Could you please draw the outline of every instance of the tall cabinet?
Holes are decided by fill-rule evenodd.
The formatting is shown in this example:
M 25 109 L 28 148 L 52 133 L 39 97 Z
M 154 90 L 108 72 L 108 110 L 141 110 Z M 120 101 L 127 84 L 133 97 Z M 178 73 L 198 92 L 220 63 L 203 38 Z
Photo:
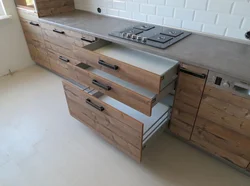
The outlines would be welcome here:
M 193 66 L 184 64 L 181 64 L 180 69 L 178 82 L 176 90 L 175 98 L 172 115 L 170 126 L 170 130 L 175 134 L 180 137 L 186 139 L 184 140 L 189 140 L 191 136 L 196 118 L 196 117 L 202 96 L 207 76 L 208 70 Z

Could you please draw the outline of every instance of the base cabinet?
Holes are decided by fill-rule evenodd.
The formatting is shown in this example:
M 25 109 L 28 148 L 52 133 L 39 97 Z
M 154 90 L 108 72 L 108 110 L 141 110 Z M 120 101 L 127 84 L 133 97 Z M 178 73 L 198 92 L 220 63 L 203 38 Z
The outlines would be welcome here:
M 41 26 L 40 22 L 39 22 L 37 14 L 29 10 L 22 9 L 18 9 L 19 17 L 20 15 L 20 20 L 23 30 L 31 57 L 33 61 L 34 61 L 38 64 L 49 69 L 50 69 L 50 63 L 49 63 L 47 51 L 43 37 Z
M 184 64 L 181 64 L 181 68 L 179 74 L 178 84 L 177 85 L 175 98 L 172 115 L 170 126 L 171 132 L 187 140 L 190 139 L 193 128 L 198 110 L 198 109 L 203 92 L 207 74 L 208 70 L 188 65 Z
M 197 145 L 209 152 L 243 168 L 247 168 L 249 164 L 250 158 L 250 100 L 244 98 L 233 94 L 224 90 L 219 89 L 210 85 L 206 85 L 206 86 L 200 107 L 193 134 L 191 138 L 192 142 Z

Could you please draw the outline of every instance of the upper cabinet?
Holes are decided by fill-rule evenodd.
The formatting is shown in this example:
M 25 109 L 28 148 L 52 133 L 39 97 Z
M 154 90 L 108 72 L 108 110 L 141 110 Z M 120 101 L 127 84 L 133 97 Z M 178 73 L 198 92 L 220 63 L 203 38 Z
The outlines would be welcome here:
M 16 6 L 19 7 L 32 10 L 35 10 L 35 5 L 34 0 L 15 0 Z
M 72 11 L 75 9 L 74 6 L 74 0 L 15 0 L 16 6 L 19 8 L 29 10 L 33 10 L 38 13 L 38 17 L 42 17 L 52 15 L 54 15 L 67 12 Z
M 35 0 L 36 4 L 37 12 L 38 12 L 38 16 L 41 17 L 58 14 L 73 11 L 75 9 L 74 6 L 74 0 L 39 0 Z

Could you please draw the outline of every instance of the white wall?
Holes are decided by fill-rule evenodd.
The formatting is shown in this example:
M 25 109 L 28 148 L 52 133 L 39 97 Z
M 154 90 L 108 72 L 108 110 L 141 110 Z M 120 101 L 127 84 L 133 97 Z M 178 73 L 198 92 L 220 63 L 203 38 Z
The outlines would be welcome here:
M 3 0 L 4 5 L 6 9 L 7 14 L 9 14 L 13 16 L 9 19 L 5 20 L 0 20 L 0 76 L 7 74 L 9 69 L 13 72 L 24 68 L 28 66 L 33 64 L 33 62 L 30 57 L 25 39 L 23 33 L 16 10 L 14 3 L 14 0 Z
M 142 21 L 145 22 L 191 30 L 235 38 L 245 40 L 244 36 L 247 30 L 250 30 L 250 0 L 75 0 L 76 9 L 88 10 L 89 11 L 96 12 L 97 7 L 101 7 L 104 14 Z

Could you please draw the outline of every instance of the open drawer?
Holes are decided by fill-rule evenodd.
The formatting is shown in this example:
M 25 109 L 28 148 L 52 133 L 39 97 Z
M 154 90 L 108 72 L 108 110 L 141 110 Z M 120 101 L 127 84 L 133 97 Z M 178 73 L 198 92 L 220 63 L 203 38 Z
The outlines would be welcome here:
M 70 72 L 70 77 L 80 84 L 86 86 L 90 86 L 107 95 L 135 109 L 140 112 L 145 114 L 151 116 L 152 112 L 152 108 L 163 98 L 169 94 L 175 87 L 175 83 L 176 75 L 168 85 L 158 94 L 153 93 L 143 88 L 109 74 L 103 71 L 94 68 L 90 66 L 83 63 L 80 63 L 76 65 L 68 64 L 68 69 Z
M 107 141 L 136 160 L 140 162 L 142 157 L 142 150 L 147 141 L 165 124 L 166 124 L 170 117 L 170 107 L 162 103 L 158 103 L 153 109 L 151 117 L 146 116 L 122 103 L 115 100 L 108 96 L 103 94 L 92 88 L 83 86 L 78 86 L 64 80 L 63 84 L 68 105 L 70 113 L 75 118 L 91 128 L 100 135 Z
M 161 57 L 151 54 L 140 51 L 127 48 L 117 44 L 111 43 L 103 40 L 99 40 L 89 45 L 84 47 L 74 46 L 74 54 L 77 60 L 87 64 L 95 68 L 103 71 L 113 75 L 119 78 L 144 88 L 148 90 L 157 94 L 161 92 L 172 80 L 173 77 L 177 74 L 178 62 L 167 58 Z

